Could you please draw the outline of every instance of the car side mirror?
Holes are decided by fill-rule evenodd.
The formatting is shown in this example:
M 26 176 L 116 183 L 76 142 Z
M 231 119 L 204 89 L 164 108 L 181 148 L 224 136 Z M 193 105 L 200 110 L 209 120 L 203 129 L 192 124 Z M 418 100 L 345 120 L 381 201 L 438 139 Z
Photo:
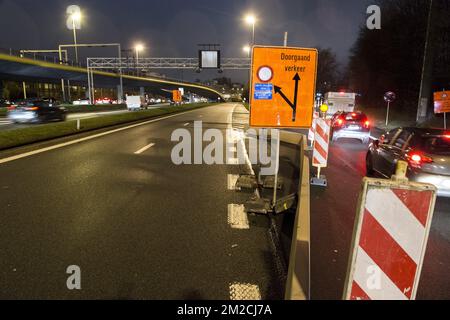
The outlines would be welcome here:
M 380 140 L 376 139 L 378 140 L 375 140 L 372 142 L 374 147 L 378 149 L 380 144 Z

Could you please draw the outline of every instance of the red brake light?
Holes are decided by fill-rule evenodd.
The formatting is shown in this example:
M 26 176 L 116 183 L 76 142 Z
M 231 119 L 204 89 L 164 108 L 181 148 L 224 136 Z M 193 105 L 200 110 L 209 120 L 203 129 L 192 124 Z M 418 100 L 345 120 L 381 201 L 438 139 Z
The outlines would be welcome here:
M 422 159 L 422 157 L 421 156 L 417 154 L 412 154 L 414 155 L 410 155 L 412 156 L 410 157 L 412 161 L 417 162 L 419 162 L 420 163 Z
M 368 121 L 365 121 L 364 126 L 367 128 L 371 127 L 370 126 L 370 121 L 366 120 Z
M 429 157 L 424 155 L 417 152 L 412 152 L 407 155 L 407 156 L 410 166 L 414 167 L 415 168 L 421 168 L 422 164 L 427 163 L 432 163 L 433 161 L 433 159 Z
M 445 135 L 444 136 L 445 139 L 450 139 L 450 134 L 447 134 Z
M 39 107 L 28 107 L 26 108 L 25 109 L 25 110 L 30 111 L 34 111 L 39 110 Z
M 352 113 L 352 117 L 355 118 L 356 117 L 356 113 Z
M 343 125 L 344 121 L 343 119 L 338 119 L 337 122 L 339 126 Z

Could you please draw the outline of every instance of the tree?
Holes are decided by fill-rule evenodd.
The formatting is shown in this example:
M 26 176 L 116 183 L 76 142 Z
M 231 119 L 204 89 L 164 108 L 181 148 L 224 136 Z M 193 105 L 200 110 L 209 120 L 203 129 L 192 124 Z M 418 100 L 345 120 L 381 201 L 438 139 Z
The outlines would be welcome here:
M 361 27 L 358 38 L 351 51 L 349 67 L 350 86 L 353 90 L 362 94 L 362 98 L 365 103 L 376 106 L 383 104 L 383 94 L 387 91 L 393 91 L 397 94 L 399 106 L 412 109 L 417 107 L 417 102 L 423 58 L 424 45 L 427 20 L 427 0 L 379 0 L 378 4 L 382 10 L 382 24 L 380 30 L 369 30 L 365 26 Z
M 319 48 L 317 74 L 317 92 L 325 93 L 329 91 L 335 90 L 338 86 L 338 71 L 339 65 L 336 58 L 336 54 L 329 48 L 323 49 Z

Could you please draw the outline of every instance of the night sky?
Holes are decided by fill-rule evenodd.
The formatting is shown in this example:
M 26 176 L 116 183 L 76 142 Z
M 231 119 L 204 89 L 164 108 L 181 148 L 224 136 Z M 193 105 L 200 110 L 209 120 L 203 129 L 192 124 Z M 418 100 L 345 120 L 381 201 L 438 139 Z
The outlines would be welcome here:
M 347 60 L 348 51 L 356 39 L 359 26 L 365 22 L 365 12 L 369 1 L 363 0 L 250 0 L 245 1 L 229 0 L 113 0 L 78 1 L 52 0 L 0 0 L 0 47 L 19 49 L 56 49 L 58 44 L 73 43 L 72 32 L 66 28 L 66 7 L 72 4 L 80 5 L 83 13 L 82 29 L 78 33 L 78 43 L 120 42 L 123 48 L 131 48 L 135 42 L 143 42 L 148 48 L 141 56 L 178 57 L 195 57 L 198 43 L 220 43 L 224 57 L 244 57 L 242 47 L 251 40 L 250 27 L 243 22 L 244 13 L 253 12 L 258 18 L 256 29 L 256 44 L 282 45 L 284 30 L 289 32 L 289 45 L 308 47 L 330 47 L 337 53 L 339 61 L 344 64 Z M 99 51 L 84 48 L 80 55 L 84 58 L 88 56 L 109 56 L 115 53 L 107 50 Z M 239 79 L 243 74 L 229 72 L 224 74 Z M 185 78 L 197 77 L 195 73 L 185 72 Z

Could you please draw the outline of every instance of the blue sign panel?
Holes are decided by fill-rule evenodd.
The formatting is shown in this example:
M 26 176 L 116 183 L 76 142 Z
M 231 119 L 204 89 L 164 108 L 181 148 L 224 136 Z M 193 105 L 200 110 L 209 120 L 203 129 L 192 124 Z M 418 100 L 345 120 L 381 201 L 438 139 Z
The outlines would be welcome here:
M 273 96 L 273 84 L 260 83 L 256 83 L 254 89 L 254 99 L 259 100 L 272 100 Z

